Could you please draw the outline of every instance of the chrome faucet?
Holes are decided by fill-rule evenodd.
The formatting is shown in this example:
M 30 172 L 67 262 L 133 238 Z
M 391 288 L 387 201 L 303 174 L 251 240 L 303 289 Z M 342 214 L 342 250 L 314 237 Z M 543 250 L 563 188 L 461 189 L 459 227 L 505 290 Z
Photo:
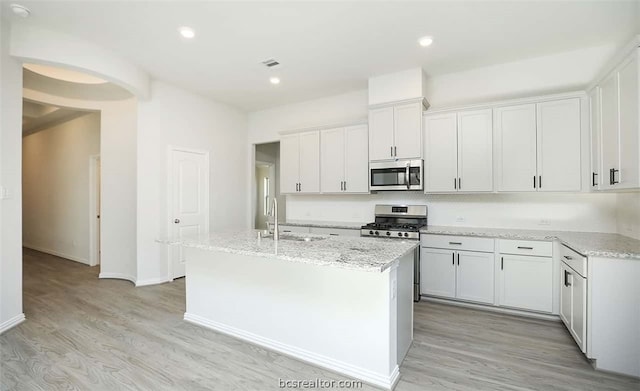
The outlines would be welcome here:
M 279 234 L 278 213 L 278 205 L 276 197 L 273 197 L 273 199 L 271 211 L 271 215 L 274 217 L 273 232 L 272 231 L 274 241 L 278 241 L 279 239 Z

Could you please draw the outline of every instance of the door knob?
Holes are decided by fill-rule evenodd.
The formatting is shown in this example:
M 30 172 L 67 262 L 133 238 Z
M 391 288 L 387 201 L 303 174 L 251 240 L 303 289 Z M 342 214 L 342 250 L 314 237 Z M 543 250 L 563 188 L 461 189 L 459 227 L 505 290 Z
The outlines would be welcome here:
M 177 219 L 177 217 L 174 221 L 175 224 L 179 224 L 180 223 L 180 219 Z

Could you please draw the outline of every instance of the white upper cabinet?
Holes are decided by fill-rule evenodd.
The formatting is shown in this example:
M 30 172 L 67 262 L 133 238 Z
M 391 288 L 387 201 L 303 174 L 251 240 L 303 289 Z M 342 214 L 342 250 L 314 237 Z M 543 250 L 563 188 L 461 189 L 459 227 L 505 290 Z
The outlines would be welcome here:
M 356 125 L 347 127 L 322 130 L 320 136 L 321 148 L 321 192 L 326 193 L 365 193 L 369 192 L 368 179 L 368 130 L 367 125 Z
M 494 110 L 496 125 L 495 129 L 497 141 L 496 151 L 498 155 L 497 168 L 498 191 L 581 191 L 581 114 L 579 97 L 538 103 L 505 107 L 501 107 Z
M 537 157 L 538 191 L 581 191 L 581 149 L 580 102 L 578 98 L 538 103 L 537 108 Z
M 424 166 L 425 174 L 425 192 L 452 192 L 457 190 L 457 155 L 458 151 L 457 142 L 457 118 L 456 113 L 448 113 L 437 115 L 428 115 L 424 117 L 425 135 L 425 162 Z
M 422 140 L 421 136 L 422 132 L 422 110 L 423 106 L 421 102 L 416 102 L 394 106 L 394 157 L 400 159 L 420 159 L 422 156 Z
M 280 143 L 280 181 L 282 193 L 319 193 L 320 189 L 320 146 L 319 131 L 308 132 L 283 136 Z
M 425 135 L 425 193 L 462 191 L 470 192 L 493 191 L 493 171 L 492 156 L 493 152 L 492 133 L 492 110 L 474 110 L 455 113 L 425 115 L 424 119 Z
M 492 110 L 488 109 L 486 110 L 479 110 L 459 112 L 457 116 L 458 128 L 458 191 L 469 192 L 485 192 L 493 190 L 493 143 Z
M 516 106 L 502 107 L 495 109 L 494 114 L 496 125 L 498 164 L 497 180 L 498 184 L 498 191 L 534 191 L 537 187 L 534 183 L 536 175 L 536 112 L 535 103 Z
M 596 88 L 599 92 L 599 104 L 595 107 L 597 111 L 591 115 L 591 129 L 599 129 L 599 134 L 596 140 L 598 144 L 591 150 L 597 150 L 599 159 L 599 169 L 598 188 L 603 190 L 636 188 L 640 187 L 640 144 L 639 103 L 640 88 L 638 80 L 640 71 L 639 59 L 640 49 L 634 49 L 632 53 L 616 68 L 601 81 Z M 592 98 L 592 103 L 596 101 Z
M 591 153 L 590 158 L 590 187 L 597 190 L 602 179 L 600 163 L 601 162 L 600 151 L 600 136 L 601 132 L 600 111 L 600 88 L 596 86 L 589 93 L 589 105 L 590 127 L 590 149 Z
M 372 109 L 369 112 L 369 157 L 371 161 L 402 159 L 420 159 L 422 155 L 422 114 L 423 106 L 422 102 L 412 102 Z
M 393 107 L 386 107 L 375 109 L 369 111 L 369 156 L 371 160 L 380 160 L 393 159 L 394 133 L 393 134 L 394 120 L 394 112 Z

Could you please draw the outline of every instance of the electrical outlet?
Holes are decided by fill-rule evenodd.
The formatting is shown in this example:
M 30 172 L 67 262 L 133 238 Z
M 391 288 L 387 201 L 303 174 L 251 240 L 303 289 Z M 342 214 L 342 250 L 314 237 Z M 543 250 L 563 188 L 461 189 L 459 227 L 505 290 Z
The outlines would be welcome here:
M 465 217 L 461 216 L 457 216 L 459 217 L 456 217 L 455 221 L 458 222 L 464 222 L 466 221 Z
M 538 225 L 543 226 L 548 226 L 550 225 L 550 221 L 546 219 L 541 219 L 540 221 L 539 219 Z

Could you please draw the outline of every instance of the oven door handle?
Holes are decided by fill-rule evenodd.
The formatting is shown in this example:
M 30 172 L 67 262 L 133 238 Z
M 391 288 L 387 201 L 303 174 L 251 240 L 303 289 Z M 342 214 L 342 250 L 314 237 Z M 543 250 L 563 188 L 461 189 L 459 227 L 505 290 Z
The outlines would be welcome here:
M 408 190 L 410 190 L 410 162 L 407 162 L 406 165 L 405 175 L 405 179 L 406 185 Z

